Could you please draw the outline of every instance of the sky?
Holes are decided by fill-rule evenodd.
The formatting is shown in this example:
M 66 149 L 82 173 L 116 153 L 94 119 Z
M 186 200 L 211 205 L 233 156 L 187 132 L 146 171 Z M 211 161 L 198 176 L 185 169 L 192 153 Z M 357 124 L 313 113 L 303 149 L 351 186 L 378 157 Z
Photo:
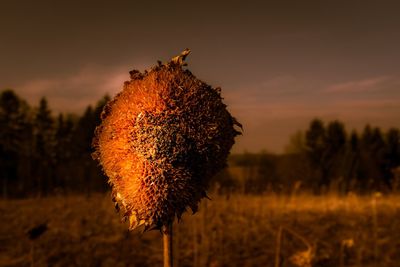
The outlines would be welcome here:
M 159 60 L 165 62 L 186 48 L 190 48 L 192 52 L 187 60 L 189 69 L 200 79 L 214 86 L 222 86 L 222 95 L 229 110 L 244 126 L 244 134 L 237 139 L 233 152 L 254 152 L 265 151 L 281 153 L 291 136 L 298 130 L 305 130 L 314 117 L 326 120 L 342 120 L 349 130 L 362 129 L 366 123 L 386 129 L 400 126 L 400 1 L 346 1 L 323 1 L 215 1 L 121 1 L 83 1 L 3 0 L 0 4 L 0 90 L 10 88 L 34 106 L 43 95 L 47 97 L 53 111 L 82 113 L 86 106 L 95 103 L 107 92 L 112 96 L 122 89 L 123 82 L 129 79 L 129 71 L 133 69 L 143 70 L 152 66 Z

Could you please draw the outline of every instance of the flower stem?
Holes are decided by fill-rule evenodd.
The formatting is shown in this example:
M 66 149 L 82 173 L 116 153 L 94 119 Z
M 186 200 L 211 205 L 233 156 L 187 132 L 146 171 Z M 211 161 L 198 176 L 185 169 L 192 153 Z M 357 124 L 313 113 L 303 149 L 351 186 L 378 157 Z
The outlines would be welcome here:
M 167 224 L 169 225 L 165 225 L 162 227 L 163 237 L 164 259 L 164 267 L 173 267 L 173 238 L 172 240 L 173 235 L 172 226 L 172 222 L 171 222 Z

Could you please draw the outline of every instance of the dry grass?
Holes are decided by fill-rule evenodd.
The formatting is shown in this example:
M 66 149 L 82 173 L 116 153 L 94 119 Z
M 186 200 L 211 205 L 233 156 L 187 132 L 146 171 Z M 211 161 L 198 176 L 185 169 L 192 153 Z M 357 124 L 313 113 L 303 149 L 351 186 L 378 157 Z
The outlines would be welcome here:
M 211 194 L 213 201 L 203 201 L 199 213 L 194 216 L 186 215 L 181 223 L 175 226 L 176 266 L 306 266 L 360 266 L 380 266 L 384 267 L 397 266 L 400 261 L 400 196 L 386 196 L 360 197 L 353 195 L 343 198 L 332 196 L 316 197 L 305 195 L 286 197 L 273 195 L 261 196 L 233 195 L 229 198 Z M 1 226 L 0 233 L 0 266 L 42 266 L 162 266 L 162 243 L 161 234 L 156 231 L 142 234 L 138 231 L 128 233 L 126 225 L 121 224 L 108 195 L 95 195 L 89 198 L 81 196 L 59 197 L 39 199 L 0 201 Z M 28 229 L 49 219 L 49 230 L 33 243 L 25 236 Z M 33 261 L 31 252 L 33 247 Z

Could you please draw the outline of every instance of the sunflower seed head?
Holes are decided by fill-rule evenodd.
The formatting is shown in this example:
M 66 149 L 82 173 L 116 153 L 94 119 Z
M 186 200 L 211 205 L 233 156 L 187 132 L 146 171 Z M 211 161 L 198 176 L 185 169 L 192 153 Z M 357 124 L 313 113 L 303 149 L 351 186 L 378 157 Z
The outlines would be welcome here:
M 102 122 L 96 129 L 93 144 L 94 149 L 93 158 L 98 160 L 109 179 L 113 192 L 113 199 L 117 204 L 123 217 L 129 220 L 131 229 L 144 224 L 145 229 L 160 228 L 178 218 L 189 208 L 195 213 L 198 208 L 198 203 L 206 194 L 210 178 L 225 166 L 227 157 L 234 142 L 234 137 L 241 133 L 235 126 L 241 128 L 241 124 L 231 116 L 222 100 L 219 88 L 215 89 L 198 79 L 189 71 L 183 68 L 185 59 L 190 50 L 186 50 L 167 64 L 159 64 L 146 72 L 131 71 L 131 80 L 126 82 L 122 91 L 106 105 L 101 116 Z

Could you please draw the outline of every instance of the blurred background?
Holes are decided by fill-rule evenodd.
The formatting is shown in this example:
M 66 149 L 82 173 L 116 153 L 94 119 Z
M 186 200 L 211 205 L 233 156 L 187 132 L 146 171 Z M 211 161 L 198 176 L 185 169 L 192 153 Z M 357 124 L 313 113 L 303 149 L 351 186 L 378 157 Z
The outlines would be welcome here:
M 244 127 L 243 136 L 238 137 L 228 160 L 228 167 L 216 176 L 210 188 L 211 201 L 203 201 L 197 220 L 189 216 L 177 227 L 176 266 L 397 266 L 400 244 L 395 224 L 399 223 L 400 155 L 400 32 L 399 3 L 395 1 L 239 1 L 161 1 L 157 2 L 133 1 L 20 1 L 2 1 L 0 12 L 0 129 L 1 226 L 0 239 L 7 253 L 0 257 L 0 266 L 161 266 L 161 245 L 158 233 L 141 234 L 128 232 L 113 210 L 106 178 L 91 157 L 91 141 L 103 107 L 122 87 L 132 69 L 144 70 L 156 64 L 157 60 L 165 62 L 188 47 L 193 51 L 188 58 L 188 68 L 200 79 L 215 87 L 220 86 L 228 109 Z

